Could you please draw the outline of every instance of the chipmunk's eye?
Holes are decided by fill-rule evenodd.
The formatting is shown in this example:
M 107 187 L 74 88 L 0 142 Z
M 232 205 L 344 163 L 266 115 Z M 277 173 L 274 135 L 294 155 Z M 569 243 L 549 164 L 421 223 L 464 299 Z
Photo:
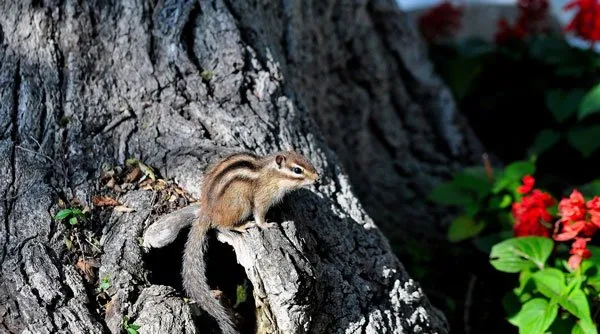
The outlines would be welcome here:
M 292 171 L 296 174 L 302 174 L 302 172 L 303 172 L 301 168 L 297 167 L 292 167 Z

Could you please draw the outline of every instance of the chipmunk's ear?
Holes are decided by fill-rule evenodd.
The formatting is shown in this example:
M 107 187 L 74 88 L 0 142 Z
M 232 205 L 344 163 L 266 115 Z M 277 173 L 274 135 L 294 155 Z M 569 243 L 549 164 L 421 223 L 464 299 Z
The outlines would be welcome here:
M 277 155 L 275 159 L 276 162 L 279 168 L 281 168 L 284 161 L 285 161 L 285 157 L 282 155 Z

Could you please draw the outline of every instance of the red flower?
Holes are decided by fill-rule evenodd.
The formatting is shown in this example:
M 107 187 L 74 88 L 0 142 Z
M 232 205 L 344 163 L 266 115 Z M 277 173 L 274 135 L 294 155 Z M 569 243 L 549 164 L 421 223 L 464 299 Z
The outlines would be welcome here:
M 577 190 L 573 190 L 569 198 L 567 200 L 566 198 L 561 200 L 558 207 L 559 213 L 562 222 L 575 221 L 584 219 L 585 215 L 585 202 L 583 197 L 581 193 Z
M 507 20 L 503 18 L 499 20 L 498 25 L 498 30 L 495 36 L 495 44 L 504 44 L 511 41 L 516 40 L 522 40 L 526 36 L 527 32 L 526 28 L 517 22 L 514 27 L 511 27 Z
M 498 21 L 498 30 L 495 36 L 495 42 L 498 44 L 504 44 L 511 41 L 524 39 L 527 35 L 544 31 L 548 29 L 546 19 L 549 5 L 547 0 L 518 0 L 519 15 L 514 26 L 510 25 L 507 20 L 503 18 Z
M 549 228 L 554 217 L 548 212 L 547 208 L 555 204 L 555 200 L 547 193 L 535 189 L 531 194 L 524 196 L 521 201 L 513 204 L 512 209 L 512 213 L 516 221 L 513 230 L 515 236 L 549 236 Z M 535 182 L 534 178 L 530 176 L 525 176 L 523 180 L 524 185 L 517 190 L 521 193 L 529 193 Z
M 569 266 L 574 269 L 579 268 L 582 260 L 591 256 L 591 252 L 587 248 L 587 243 L 600 227 L 600 197 L 595 197 L 586 202 L 582 194 L 578 190 L 573 190 L 570 196 L 561 200 L 558 207 L 561 218 L 556 224 L 557 232 L 561 223 L 563 228 L 559 234 L 555 232 L 554 239 L 558 241 L 565 241 L 575 239 L 570 252 L 571 256 L 568 262 Z
M 563 9 L 568 10 L 578 8 L 577 12 L 570 23 L 565 28 L 566 31 L 572 31 L 580 37 L 593 43 L 596 41 L 600 40 L 600 4 L 595 0 L 573 0 L 566 4 Z
M 517 190 L 520 194 L 526 194 L 530 192 L 532 190 L 535 183 L 535 179 L 531 176 L 529 175 L 527 175 L 522 179 L 523 185 L 518 187 Z
M 571 256 L 568 261 L 568 265 L 573 269 L 579 268 L 581 261 L 585 258 L 591 257 L 591 253 L 589 249 L 587 249 L 587 243 L 591 238 L 576 238 L 575 242 L 574 242 L 570 251 Z
M 445 1 L 429 10 L 420 17 L 418 21 L 419 27 L 424 37 L 427 41 L 433 41 L 442 38 L 451 37 L 457 33 L 461 26 L 462 13 L 462 8 L 455 6 L 449 2 Z
M 600 228 L 600 197 L 595 196 L 595 197 L 590 200 L 586 203 L 586 207 L 588 210 L 588 214 L 590 217 L 590 221 L 596 226 Z
M 555 235 L 554 239 L 558 241 L 565 241 L 570 240 L 578 236 L 591 237 L 598 229 L 598 227 L 592 223 L 584 220 L 575 221 L 563 223 L 563 227 L 562 232 Z
M 544 20 L 546 17 L 549 6 L 548 0 L 518 0 L 517 4 L 520 11 L 522 17 L 527 18 L 524 20 L 531 22 L 538 22 Z

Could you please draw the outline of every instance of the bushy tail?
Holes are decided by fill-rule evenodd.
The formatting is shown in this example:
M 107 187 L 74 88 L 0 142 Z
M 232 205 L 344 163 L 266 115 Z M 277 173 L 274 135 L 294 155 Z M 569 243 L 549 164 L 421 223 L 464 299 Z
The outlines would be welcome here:
M 199 221 L 194 222 L 188 236 L 183 259 L 183 267 L 182 271 L 183 283 L 184 288 L 189 296 L 198 303 L 200 307 L 209 313 L 212 317 L 216 319 L 223 334 L 237 334 L 237 331 L 225 308 L 211 295 L 210 288 L 207 282 L 205 271 L 206 268 L 204 256 L 207 247 L 206 236 L 211 224 L 201 218 Z

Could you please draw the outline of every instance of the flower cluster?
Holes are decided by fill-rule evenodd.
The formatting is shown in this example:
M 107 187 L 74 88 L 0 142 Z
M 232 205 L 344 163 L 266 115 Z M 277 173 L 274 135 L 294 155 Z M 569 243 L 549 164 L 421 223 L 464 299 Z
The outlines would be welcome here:
M 600 40 L 600 5 L 597 0 L 572 0 L 564 6 L 564 10 L 578 9 L 571 22 L 565 28 L 566 31 L 572 31 L 580 37 L 593 43 Z
M 540 236 L 549 237 L 552 224 L 554 217 L 548 212 L 548 208 L 556 203 L 550 194 L 537 189 L 533 190 L 535 179 L 531 176 L 527 176 L 523 178 L 523 186 L 520 186 L 517 191 L 524 195 L 520 202 L 513 203 L 512 208 L 512 214 L 516 222 L 513 228 L 515 236 Z
M 503 18 L 498 21 L 498 30 L 495 36 L 495 42 L 498 44 L 503 44 L 515 40 L 522 40 L 528 35 L 542 32 L 547 30 L 547 14 L 549 5 L 547 0 L 518 0 L 519 15 L 513 27 L 510 25 L 507 20 Z
M 597 196 L 586 202 L 582 194 L 574 189 L 569 197 L 561 200 L 558 206 L 560 218 L 556 225 L 556 230 L 553 239 L 559 241 L 563 241 L 574 240 L 570 253 L 571 255 L 568 262 L 569 266 L 574 269 L 578 268 L 582 260 L 591 256 L 590 251 L 586 248 L 587 243 L 600 227 L 600 198 Z
M 448 38 L 453 36 L 457 33 L 461 26 L 461 21 L 463 13 L 461 8 L 452 4 L 449 2 L 444 2 L 429 10 L 420 17 L 418 22 L 421 33 L 426 40 L 431 42 L 441 38 Z

